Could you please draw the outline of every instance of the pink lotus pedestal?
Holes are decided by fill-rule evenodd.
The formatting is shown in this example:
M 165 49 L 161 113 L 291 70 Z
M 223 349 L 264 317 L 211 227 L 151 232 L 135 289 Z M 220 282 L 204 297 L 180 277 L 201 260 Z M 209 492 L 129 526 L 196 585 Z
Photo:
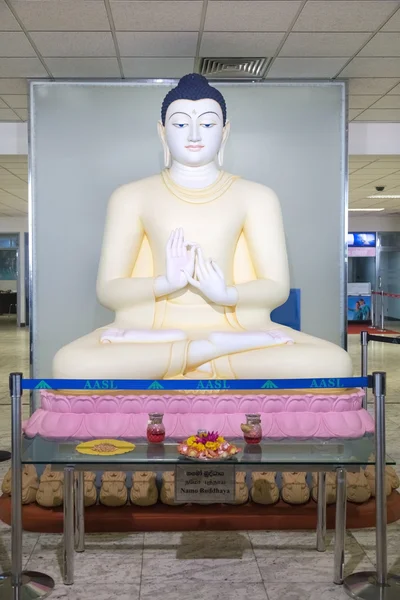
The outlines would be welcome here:
M 41 407 L 24 424 L 25 436 L 32 437 L 38 435 L 50 439 L 83 440 L 97 438 L 136 438 L 145 436 L 149 412 L 163 412 L 167 438 L 182 439 L 201 429 L 218 431 L 226 437 L 242 437 L 240 424 L 245 422 L 245 413 L 261 413 L 263 438 L 274 439 L 294 438 L 301 439 L 319 439 L 346 438 L 355 439 L 374 432 L 374 422 L 370 414 L 362 408 L 363 390 L 354 389 L 312 393 L 298 391 L 285 394 L 269 390 L 257 394 L 242 393 L 235 394 L 223 392 L 217 393 L 129 393 L 69 394 L 46 390 L 41 390 Z

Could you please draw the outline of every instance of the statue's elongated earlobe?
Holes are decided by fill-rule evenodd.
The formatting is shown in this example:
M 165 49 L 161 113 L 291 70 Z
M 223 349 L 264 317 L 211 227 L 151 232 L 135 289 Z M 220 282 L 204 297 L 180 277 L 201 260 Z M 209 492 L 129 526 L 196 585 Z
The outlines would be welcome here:
M 170 151 L 167 143 L 165 137 L 165 129 L 161 121 L 159 121 L 158 124 L 158 133 L 163 147 L 164 155 L 164 164 L 165 168 L 170 168 L 172 164 L 172 160 Z
M 231 122 L 227 121 L 224 127 L 223 136 L 221 146 L 217 156 L 217 162 L 219 167 L 222 168 L 223 164 L 224 156 L 224 152 L 226 143 L 229 136 L 230 130 L 230 123 Z

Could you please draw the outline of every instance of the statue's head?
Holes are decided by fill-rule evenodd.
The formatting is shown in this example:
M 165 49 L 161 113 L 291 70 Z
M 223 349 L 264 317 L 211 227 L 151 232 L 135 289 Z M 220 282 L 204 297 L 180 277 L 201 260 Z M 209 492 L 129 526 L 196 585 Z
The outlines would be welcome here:
M 181 164 L 194 167 L 206 165 L 217 159 L 220 167 L 222 165 L 223 151 L 229 132 L 229 122 L 227 121 L 225 100 L 220 92 L 209 84 L 206 78 L 198 74 L 189 74 L 181 78 L 177 86 L 168 92 L 163 102 L 161 112 L 161 120 L 158 125 L 159 129 L 159 134 L 163 144 L 165 161 L 167 167 L 171 165 L 171 159 Z

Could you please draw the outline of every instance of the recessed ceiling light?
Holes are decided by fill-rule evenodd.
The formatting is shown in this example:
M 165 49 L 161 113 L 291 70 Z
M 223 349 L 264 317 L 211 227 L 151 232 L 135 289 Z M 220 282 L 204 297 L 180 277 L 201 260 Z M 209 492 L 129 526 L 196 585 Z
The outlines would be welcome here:
M 378 212 L 383 211 L 386 209 L 382 208 L 349 208 L 348 211 L 351 212 Z
M 371 195 L 366 198 L 373 199 L 400 199 L 400 195 Z

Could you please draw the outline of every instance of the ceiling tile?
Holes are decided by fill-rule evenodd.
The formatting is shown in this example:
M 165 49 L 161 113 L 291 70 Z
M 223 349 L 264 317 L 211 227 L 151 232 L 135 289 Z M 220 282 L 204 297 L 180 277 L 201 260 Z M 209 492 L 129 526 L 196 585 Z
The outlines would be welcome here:
M 194 32 L 183 32 L 178 34 L 170 32 L 117 32 L 118 44 L 121 56 L 128 57 L 191 57 L 196 55 L 196 50 L 198 34 Z
M 377 101 L 381 97 L 378 95 L 350 95 L 349 100 L 349 109 L 363 109 L 368 108 L 372 104 Z
M 362 111 L 363 110 L 357 109 L 350 109 L 348 112 L 348 117 L 349 121 L 351 121 L 357 117 Z
M 376 56 L 385 57 L 389 57 L 400 56 L 400 33 L 379 33 L 374 36 L 374 38 L 360 51 L 359 56 L 365 56 L 372 57 Z
M 379 101 L 375 104 L 374 105 L 373 109 L 400 109 L 400 95 L 388 95 L 378 100 Z
M 107 57 L 114 57 L 116 54 L 111 32 L 32 32 L 31 36 L 39 51 L 43 57 L 90 57 L 94 56 Z
M 9 9 L 5 2 L 0 2 L 0 31 L 21 31 L 21 28 L 12 13 Z
M 114 77 L 120 78 L 120 72 L 116 58 L 48 58 L 46 63 L 55 77 L 67 77 L 76 78 L 85 77 L 92 78 Z
M 0 98 L 0 109 L 4 109 L 11 108 L 10 106 L 5 103 L 3 99 Z
M 193 72 L 194 66 L 194 58 L 177 58 L 173 59 L 169 58 L 123 58 L 122 61 L 125 77 L 152 78 L 175 78 L 180 77 L 188 73 Z
M 27 79 L 15 79 L 11 78 L 5 79 L 0 79 L 0 94 L 26 94 L 28 90 Z
M 112 1 L 111 6 L 116 30 L 125 31 L 198 31 L 200 27 L 203 2 L 198 0 L 187 1 L 183 0 L 175 1 L 165 1 L 140 1 L 136 2 L 128 1 Z
M 285 57 L 350 57 L 357 53 L 360 48 L 368 38 L 370 34 L 366 33 L 318 33 L 292 32 L 288 37 L 279 55 Z
M 32 78 L 37 77 L 47 77 L 47 73 L 40 61 L 36 58 L 0 58 L 0 77 L 10 78 L 11 77 L 28 77 Z
M 243 0 L 215 1 L 212 0 L 208 2 L 204 31 L 276 31 L 285 32 L 289 27 L 295 17 L 302 2 L 296 1 L 247 1 Z
M 382 31 L 395 32 L 400 32 L 400 13 L 399 9 L 396 13 L 388 22 L 382 29 Z
M 10 95 L 4 94 L 0 96 L 8 105 L 9 107 L 14 108 L 21 108 L 19 109 L 27 108 L 28 103 L 28 99 L 27 95 Z
M 270 57 L 274 55 L 284 35 L 283 33 L 246 33 L 240 32 L 236 33 L 232 32 L 205 32 L 202 37 L 200 52 L 202 57 L 249 57 L 268 56 Z
M 392 89 L 389 93 L 389 95 L 393 94 L 396 95 L 400 95 L 400 83 Z
M 373 108 L 367 110 L 358 117 L 357 120 L 369 121 L 390 122 L 396 122 L 400 121 L 400 109 L 371 109 Z
M 398 79 L 396 78 L 381 78 L 353 78 L 349 80 L 349 93 L 352 94 L 362 95 L 363 94 L 369 95 L 370 94 L 377 94 L 382 95 L 386 93 L 395 86 Z
M 268 78 L 329 78 L 334 76 L 340 69 L 343 65 L 346 59 L 342 58 L 277 58 L 274 62 L 268 74 Z
M 370 58 L 362 57 L 353 59 L 345 69 L 340 73 L 340 77 L 400 77 L 400 58 Z
M 10 109 L 6 108 L 1 108 L 0 106 L 0 121 L 18 121 L 20 120 L 16 114 Z
M 24 109 L 14 109 L 15 111 L 22 120 L 24 121 L 28 120 L 28 110 Z
M 376 0 L 377 1 L 363 0 L 355 1 L 338 0 L 334 2 L 321 0 L 316 1 L 309 0 L 306 4 L 297 21 L 294 27 L 294 31 L 344 31 L 353 32 L 358 31 L 373 32 L 385 21 L 398 5 L 398 1 Z
M 23 0 L 14 0 L 13 5 L 28 31 L 105 31 L 109 30 L 109 23 L 104 3 L 98 0 L 33 0 L 29 1 Z
M 0 32 L 0 57 L 36 57 L 36 53 L 23 32 Z

